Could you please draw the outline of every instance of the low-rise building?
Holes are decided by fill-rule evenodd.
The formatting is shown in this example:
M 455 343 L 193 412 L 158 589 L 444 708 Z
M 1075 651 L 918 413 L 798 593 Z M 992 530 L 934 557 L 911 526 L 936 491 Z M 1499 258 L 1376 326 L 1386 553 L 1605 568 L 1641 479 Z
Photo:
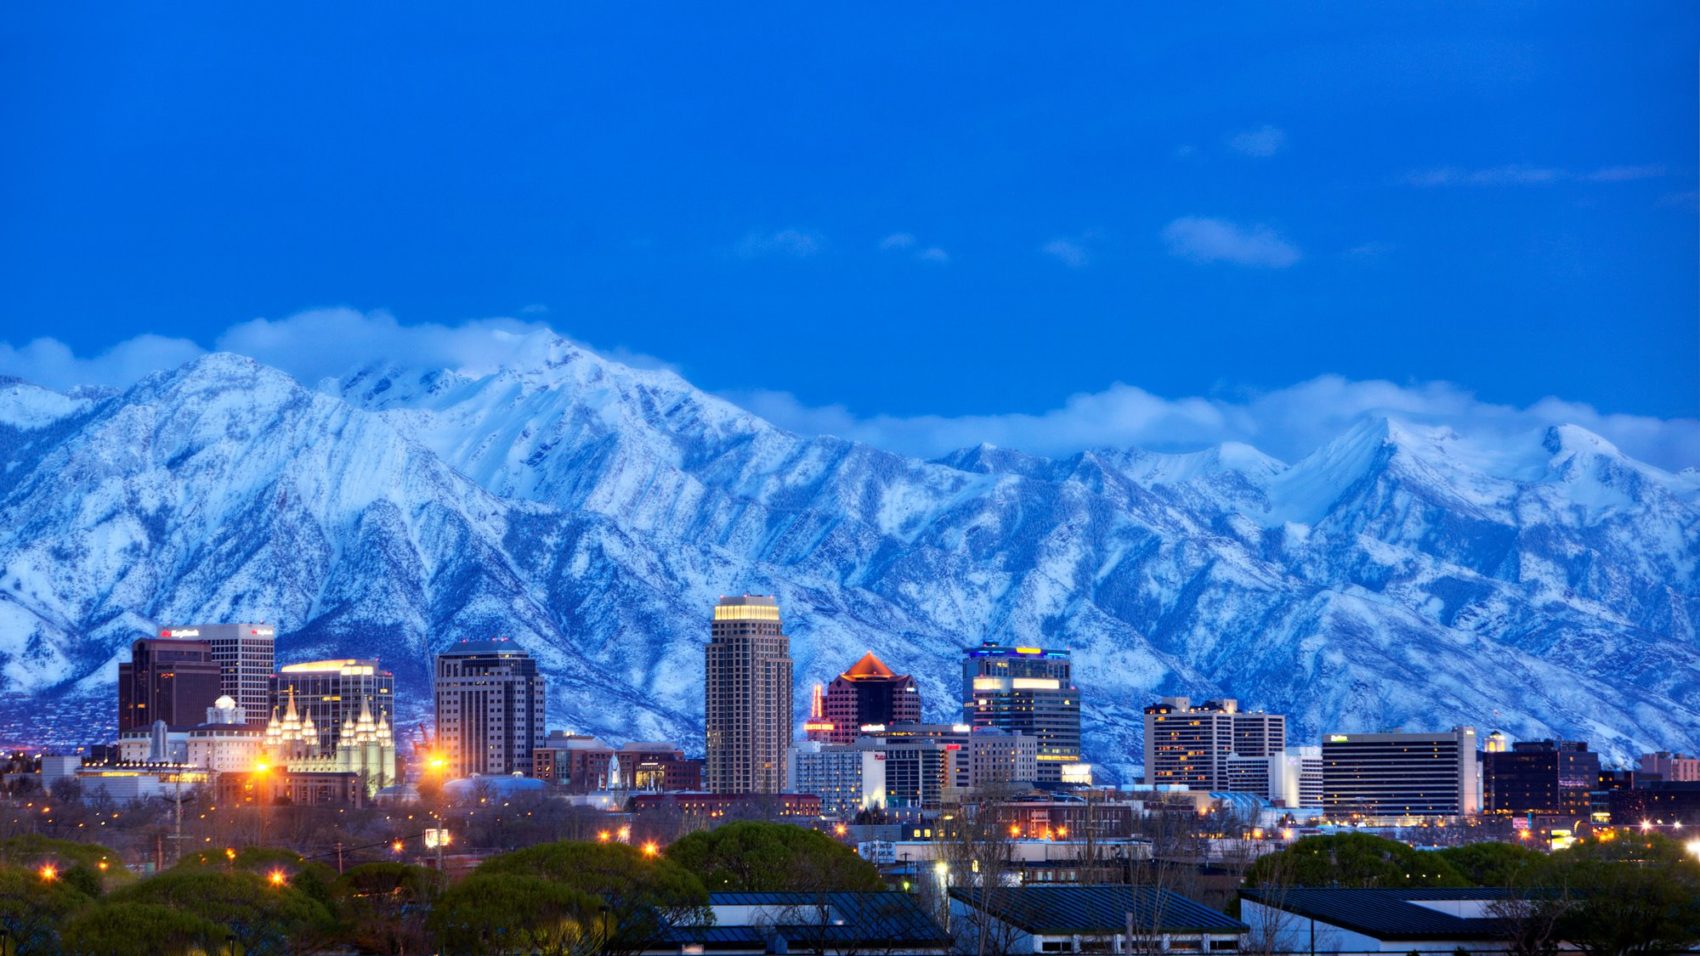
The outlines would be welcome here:
M 1505 888 L 1420 888 L 1392 889 L 1318 888 L 1256 888 L 1240 890 L 1241 916 L 1255 938 L 1254 945 L 1272 953 L 1374 954 L 1381 953 L 1450 956 L 1460 953 L 1504 952 L 1508 941 L 1507 922 L 1494 914 L 1494 905 L 1511 894 Z
M 1238 952 L 1247 930 L 1246 924 L 1178 893 L 1149 886 L 1083 885 L 1076 886 L 950 887 L 951 932 L 967 952 L 1058 953 Z

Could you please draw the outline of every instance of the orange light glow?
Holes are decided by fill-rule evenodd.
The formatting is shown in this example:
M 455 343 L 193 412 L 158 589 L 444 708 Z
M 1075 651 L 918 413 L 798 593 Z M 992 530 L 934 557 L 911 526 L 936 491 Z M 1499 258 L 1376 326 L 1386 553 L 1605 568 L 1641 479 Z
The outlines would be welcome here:
M 58 878 L 58 869 L 52 864 L 43 864 L 38 871 L 41 879 L 45 882 L 52 882 Z
M 834 831 L 835 835 L 842 837 L 847 834 L 847 826 L 842 823 L 834 825 Z
M 659 845 L 653 841 L 649 841 L 642 845 L 642 852 L 644 856 L 653 858 L 659 854 Z
M 109 864 L 107 860 L 103 859 L 97 862 L 97 866 L 100 871 L 104 872 L 109 869 Z
M 1009 829 L 1010 835 L 1013 838 L 1020 837 L 1021 829 L 1018 825 L 1012 824 Z
M 285 885 L 287 881 L 287 876 L 281 869 L 272 869 L 268 875 L 268 881 L 273 886 L 280 887 Z
M 631 837 L 631 826 L 621 826 L 618 831 L 618 838 L 623 842 L 628 842 Z
M 1058 839 L 1066 839 L 1068 834 L 1068 828 L 1065 826 L 1060 826 L 1056 828 L 1055 832 Z
M 609 830 L 603 830 L 598 833 L 597 838 L 599 842 L 610 842 L 612 835 Z
M 404 843 L 400 840 L 395 840 L 391 846 L 392 852 L 399 854 L 404 851 Z

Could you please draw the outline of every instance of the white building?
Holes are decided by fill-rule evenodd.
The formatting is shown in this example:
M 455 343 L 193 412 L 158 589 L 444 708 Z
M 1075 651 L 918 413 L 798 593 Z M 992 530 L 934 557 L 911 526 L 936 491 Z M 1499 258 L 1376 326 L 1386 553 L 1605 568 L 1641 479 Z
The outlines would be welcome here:
M 853 744 L 835 745 L 817 741 L 802 741 L 793 746 L 787 768 L 787 792 L 819 795 L 822 815 L 847 820 L 860 811 L 881 806 L 885 804 L 885 755 L 883 742 L 861 737 Z
M 217 699 L 212 707 L 207 709 L 207 722 L 186 731 L 185 762 L 190 766 L 204 768 L 218 773 L 251 771 L 262 757 L 264 742 L 263 732 L 249 725 L 244 708 L 236 704 L 232 697 L 225 695 Z
M 1327 734 L 1322 742 L 1323 806 L 1331 819 L 1364 818 L 1372 820 L 1396 820 L 1404 818 L 1455 818 L 1479 814 L 1481 792 L 1476 731 L 1467 726 L 1440 733 Z

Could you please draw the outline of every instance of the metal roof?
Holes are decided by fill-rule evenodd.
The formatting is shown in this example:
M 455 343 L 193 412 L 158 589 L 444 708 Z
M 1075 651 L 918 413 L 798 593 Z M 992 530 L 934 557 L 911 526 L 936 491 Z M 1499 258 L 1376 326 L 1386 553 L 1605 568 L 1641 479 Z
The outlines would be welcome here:
M 1510 898 L 1512 892 L 1503 888 L 1424 888 L 1397 889 L 1333 888 L 1253 888 L 1241 890 L 1241 897 L 1383 940 L 1462 939 L 1503 939 L 1508 934 L 1503 921 L 1496 917 L 1462 917 L 1426 907 L 1414 902 L 1487 901 Z
M 795 910 L 796 920 L 755 928 L 780 935 L 795 947 L 822 942 L 887 947 L 893 944 L 933 948 L 949 945 L 951 937 L 921 908 L 913 896 L 899 892 L 835 892 L 821 893 L 791 891 L 783 892 L 722 892 L 710 894 L 710 906 L 760 906 Z M 713 927 L 677 927 L 669 935 L 679 941 L 730 942 L 732 937 L 749 932 L 750 928 L 724 924 Z M 844 922 L 824 925 L 820 915 L 822 905 Z M 705 929 L 728 934 L 724 940 L 699 937 Z
M 1033 935 L 1125 933 L 1130 912 L 1139 927 L 1167 933 L 1205 932 L 1214 933 L 1244 933 L 1248 926 L 1181 894 L 1157 888 L 1119 885 L 1062 885 L 997 888 L 983 891 L 978 888 L 951 888 L 951 897 Z

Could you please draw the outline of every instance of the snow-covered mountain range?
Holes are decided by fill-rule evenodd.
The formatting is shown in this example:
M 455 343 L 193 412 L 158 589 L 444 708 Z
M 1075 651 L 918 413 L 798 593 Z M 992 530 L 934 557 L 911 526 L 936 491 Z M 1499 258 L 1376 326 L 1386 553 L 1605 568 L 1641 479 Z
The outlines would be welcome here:
M 702 652 L 710 606 L 720 593 L 777 593 L 792 637 L 799 682 L 829 679 L 868 649 L 919 680 L 929 719 L 953 717 L 960 648 L 987 638 L 1072 647 L 1085 707 L 1088 756 L 1114 775 L 1139 762 L 1140 708 L 1156 694 L 1224 695 L 1290 715 L 1295 743 L 1338 729 L 1501 727 L 1516 737 L 1581 736 L 1618 761 L 1644 750 L 1700 747 L 1700 475 L 1667 473 L 1632 460 L 1592 433 L 1566 425 L 1493 449 L 1432 427 L 1371 419 L 1291 466 L 1241 444 L 1181 455 L 1105 449 L 1052 460 L 982 445 L 927 463 L 836 438 L 794 436 L 665 372 L 628 368 L 557 338 L 538 339 L 533 362 L 487 374 L 372 366 L 311 387 L 244 357 L 215 353 L 119 392 L 56 393 L 17 381 L 0 386 L 0 740 L 89 740 L 111 731 L 116 667 L 133 639 L 172 622 L 263 619 L 279 624 L 281 657 L 378 656 L 396 672 L 406 720 L 425 716 L 430 654 L 457 638 L 508 635 L 529 649 L 549 674 L 549 724 L 624 739 L 674 739 L 700 751 Z

